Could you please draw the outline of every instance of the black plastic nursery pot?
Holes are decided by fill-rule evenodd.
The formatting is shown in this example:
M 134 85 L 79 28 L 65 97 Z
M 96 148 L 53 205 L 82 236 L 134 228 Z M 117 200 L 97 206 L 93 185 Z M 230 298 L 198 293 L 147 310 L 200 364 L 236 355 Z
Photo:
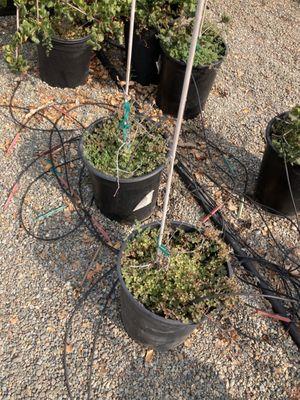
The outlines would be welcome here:
M 14 5 L 14 1 L 12 0 L 7 0 L 6 6 L 0 6 L 0 16 L 4 16 L 15 15 L 16 13 L 16 9 Z
M 138 233 L 134 230 L 123 244 L 119 253 L 117 268 L 120 288 L 121 317 L 125 329 L 129 336 L 136 341 L 148 347 L 161 351 L 166 351 L 174 348 L 183 343 L 192 332 L 194 331 L 198 324 L 187 324 L 179 321 L 168 319 L 158 315 L 147 309 L 135 298 L 127 288 L 122 276 L 122 255 L 127 245 L 127 242 Z M 197 228 L 188 224 L 180 222 L 172 222 L 172 229 L 179 227 L 187 232 L 195 232 Z M 151 227 L 155 228 L 160 226 L 160 223 L 156 222 L 142 226 L 142 230 Z M 232 276 L 232 272 L 228 267 L 228 277 Z
M 152 84 L 157 84 L 159 79 L 158 76 L 158 70 L 157 65 L 161 51 L 158 39 L 156 37 L 156 33 L 154 29 L 150 29 L 139 33 L 135 31 L 133 39 L 132 60 L 132 79 L 141 84 L 145 86 Z M 126 53 L 127 55 L 129 32 L 129 22 L 125 22 L 124 27 L 125 43 Z
M 103 214 L 109 218 L 117 221 L 131 223 L 135 221 L 142 221 L 148 218 L 154 210 L 156 204 L 161 176 L 165 165 L 161 165 L 152 172 L 141 176 L 129 178 L 120 178 L 118 183 L 117 177 L 107 175 L 98 170 L 88 161 L 84 155 L 83 146 L 83 141 L 80 142 L 79 151 L 91 179 L 96 204 Z M 103 123 L 103 118 L 93 123 L 88 129 L 91 130 L 97 125 Z
M 186 63 L 181 61 L 176 60 L 168 55 L 166 51 L 162 48 L 160 76 L 156 101 L 159 108 L 166 114 L 177 117 L 183 85 L 186 67 Z M 225 54 L 222 59 L 210 65 L 208 65 L 193 67 L 184 115 L 184 119 L 191 119 L 196 117 L 204 107 L 220 67 L 227 53 L 227 48 L 224 42 Z M 201 104 L 200 108 L 199 100 Z
M 281 118 L 287 115 L 287 113 L 282 113 L 270 121 L 266 130 L 266 146 L 260 169 L 254 196 L 256 200 L 270 212 L 291 216 L 295 215 L 295 210 L 289 187 L 289 181 L 293 195 L 293 196 L 297 210 L 300 211 L 300 165 L 293 165 L 288 162 L 285 163 L 284 158 L 279 155 L 272 143 L 272 137 L 271 130 L 277 118 Z M 287 177 L 286 166 L 288 173 Z
M 38 52 L 39 70 L 41 79 L 50 85 L 50 86 L 64 88 L 73 88 L 85 84 L 89 73 L 89 66 L 92 55 L 92 48 L 87 43 L 89 36 L 83 38 L 72 40 L 68 40 L 57 38 L 52 38 L 53 48 L 47 55 L 46 49 L 41 45 L 38 45 Z

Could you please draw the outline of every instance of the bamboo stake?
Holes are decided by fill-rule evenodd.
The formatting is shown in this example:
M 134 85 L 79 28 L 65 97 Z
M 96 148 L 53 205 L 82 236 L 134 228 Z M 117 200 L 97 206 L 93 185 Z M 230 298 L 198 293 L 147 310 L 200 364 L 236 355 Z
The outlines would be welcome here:
M 37 21 L 38 23 L 40 19 L 39 8 L 39 0 L 36 0 L 36 11 Z
M 162 245 L 168 209 L 170 194 L 171 187 L 174 170 L 174 166 L 176 154 L 184 113 L 189 87 L 192 71 L 195 53 L 199 35 L 200 27 L 203 19 L 205 0 L 198 0 L 197 8 L 195 16 L 191 43 L 189 51 L 189 56 L 187 64 L 186 69 L 183 87 L 177 119 L 174 135 L 170 158 L 170 163 L 167 182 L 165 198 L 164 197 L 163 213 L 160 230 L 158 244 L 158 249 L 159 253 Z
M 20 25 L 20 18 L 19 7 L 17 7 L 16 10 L 16 29 L 18 32 Z M 16 58 L 18 58 L 19 54 L 19 46 L 17 46 L 15 52 Z
M 126 100 L 127 100 L 129 93 L 130 74 L 131 70 L 132 50 L 133 46 L 133 42 L 134 22 L 135 18 L 136 0 L 132 0 L 131 10 L 130 21 L 129 37 L 128 44 L 127 64 L 126 73 L 126 77 L 125 96 Z
M 199 31 L 199 38 L 201 38 L 202 34 L 203 25 L 205 17 L 206 9 L 207 4 L 208 0 L 204 0 L 204 8 L 202 17 Z

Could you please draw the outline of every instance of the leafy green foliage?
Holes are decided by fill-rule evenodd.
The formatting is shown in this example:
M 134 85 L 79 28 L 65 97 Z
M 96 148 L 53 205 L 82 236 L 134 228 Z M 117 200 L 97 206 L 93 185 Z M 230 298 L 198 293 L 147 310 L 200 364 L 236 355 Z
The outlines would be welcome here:
M 90 35 L 89 44 L 95 49 L 99 49 L 106 35 L 120 36 L 122 32 L 122 24 L 120 20 L 120 12 L 125 0 L 51 0 L 39 0 L 39 20 L 37 17 L 36 0 L 15 0 L 15 4 L 20 8 L 20 26 L 19 31 L 14 34 L 12 38 L 11 43 L 4 48 L 5 60 L 13 70 L 23 72 L 28 68 L 27 62 L 22 55 L 16 55 L 16 48 L 22 48 L 23 44 L 30 40 L 36 43 L 40 43 L 45 46 L 48 52 L 52 49 L 52 37 L 62 37 L 66 39 L 72 39 Z
M 193 25 L 193 19 L 191 18 L 182 17 L 174 20 L 171 27 L 161 29 L 158 36 L 160 39 L 164 49 L 171 57 L 179 61 L 187 62 L 189 53 L 189 49 L 191 41 Z M 194 59 L 194 66 L 208 65 L 218 61 L 225 55 L 225 46 L 223 41 L 219 34 L 213 26 L 206 25 L 203 30 L 201 38 L 199 38 Z
M 167 143 L 163 136 L 162 128 L 155 123 L 148 120 L 143 120 L 132 114 L 130 118 L 130 130 L 127 143 L 123 146 L 123 138 L 120 126 L 120 116 L 104 120 L 103 123 L 96 126 L 92 132 L 87 131 L 84 135 L 84 155 L 94 166 L 98 170 L 112 176 L 117 176 L 117 165 L 119 170 L 119 177 L 124 178 L 143 175 L 153 171 L 166 161 L 167 147 Z
M 136 235 L 128 244 L 124 252 L 122 260 L 122 273 L 126 286 L 136 299 L 140 301 L 145 307 L 160 316 L 181 321 L 185 323 L 191 322 L 198 323 L 203 316 L 225 302 L 229 301 L 229 296 L 232 291 L 232 284 L 227 275 L 227 269 L 225 265 L 229 253 L 225 244 L 219 239 L 214 230 L 207 230 L 201 234 L 197 232 L 187 233 L 180 229 L 169 233 L 169 240 L 168 247 L 171 251 L 168 268 L 156 264 L 156 256 L 158 236 L 158 230 L 149 228 Z M 150 266 L 145 267 L 149 262 Z
M 191 13 L 195 12 L 196 8 L 197 0 L 137 0 L 136 5 L 136 14 L 135 18 L 137 27 L 139 31 L 144 31 L 150 28 L 153 28 L 157 30 L 161 29 L 163 27 L 167 27 L 170 19 L 176 18 L 180 15 L 184 13 Z M 130 12 L 131 2 L 127 2 L 127 4 L 124 3 L 122 13 L 128 20 L 130 16 Z
M 272 140 L 273 145 L 280 155 L 286 159 L 286 161 L 292 164 L 300 165 L 300 105 L 297 105 L 289 112 L 287 116 L 281 119 L 277 119 L 273 125 L 271 130 Z
M 7 0 L 0 0 L 0 8 L 3 8 L 7 7 Z

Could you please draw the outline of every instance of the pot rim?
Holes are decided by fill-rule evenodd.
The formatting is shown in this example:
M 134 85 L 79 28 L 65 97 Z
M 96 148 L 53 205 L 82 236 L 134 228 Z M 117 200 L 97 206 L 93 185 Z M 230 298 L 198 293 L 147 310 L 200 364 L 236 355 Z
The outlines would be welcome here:
M 277 150 L 274 146 L 272 142 L 272 135 L 271 130 L 274 124 L 278 119 L 288 115 L 289 112 L 287 111 L 280 113 L 273 117 L 268 123 L 266 128 L 265 135 L 266 144 L 277 154 L 280 159 L 284 161 L 284 158 L 279 154 Z M 287 166 L 291 167 L 289 168 L 299 169 L 300 172 L 300 165 L 292 164 L 288 161 L 286 161 Z
M 170 319 L 160 316 L 146 308 L 141 302 L 136 299 L 128 289 L 123 278 L 121 270 L 121 265 L 122 255 L 126 247 L 128 242 L 131 238 L 135 236 L 137 230 L 133 230 L 123 242 L 121 246 L 120 250 L 118 254 L 117 264 L 117 268 L 118 278 L 122 288 L 139 309 L 153 318 L 158 321 L 165 322 L 171 325 L 178 326 L 183 326 L 181 325 L 195 327 L 201 323 L 201 321 L 194 323 L 184 323 L 180 321 L 176 320 Z M 177 225 L 186 227 L 201 233 L 201 231 L 195 226 L 186 222 L 176 221 L 172 221 L 171 224 L 173 226 L 177 226 Z M 151 222 L 142 226 L 141 229 L 144 230 L 150 227 L 154 227 L 158 226 L 158 227 L 162 224 L 156 220 L 155 222 Z M 228 264 L 228 277 L 232 276 L 232 272 Z M 205 318 L 205 316 L 201 319 Z
M 86 36 L 80 38 L 72 39 L 64 39 L 57 36 L 53 36 L 51 40 L 51 41 L 55 43 L 71 45 L 84 43 L 85 42 L 90 39 L 90 35 L 86 35 Z
M 197 66 L 193 66 L 193 70 L 199 70 L 208 68 L 212 69 L 215 67 L 219 67 L 224 60 L 227 56 L 228 52 L 228 47 L 225 41 L 221 38 L 225 48 L 225 54 L 218 60 L 210 64 L 205 64 Z M 161 40 L 159 40 L 160 45 L 163 55 L 168 59 L 176 64 L 180 65 L 182 67 L 186 68 L 187 63 L 183 61 L 179 60 L 176 59 L 170 56 L 162 44 Z
M 89 169 L 97 176 L 103 179 L 107 180 L 111 182 L 117 182 L 126 184 L 135 183 L 146 180 L 162 172 L 165 167 L 166 163 L 160 165 L 153 171 L 143 175 L 135 177 L 127 178 L 122 178 L 116 179 L 118 178 L 104 173 L 95 168 L 91 162 L 84 157 L 83 144 L 83 135 L 80 140 L 79 148 L 79 152 L 80 156 L 87 167 Z M 98 119 L 89 125 L 85 130 L 90 130 L 100 122 L 105 119 L 109 119 L 109 117 L 104 117 Z

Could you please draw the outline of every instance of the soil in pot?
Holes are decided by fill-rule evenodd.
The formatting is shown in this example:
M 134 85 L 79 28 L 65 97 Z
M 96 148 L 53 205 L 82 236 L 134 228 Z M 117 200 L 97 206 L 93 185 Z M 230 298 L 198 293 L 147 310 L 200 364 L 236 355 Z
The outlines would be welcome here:
M 271 212 L 291 216 L 295 215 L 295 208 L 300 212 L 300 107 L 294 109 L 294 116 L 290 113 L 283 113 L 271 120 L 266 129 L 266 146 L 261 166 L 255 191 L 255 199 Z
M 69 26 L 67 22 L 57 21 L 53 18 L 52 24 L 57 36 L 52 41 L 52 49 L 48 52 L 42 45 L 38 45 L 38 54 L 39 70 L 41 79 L 53 87 L 68 88 L 73 88 L 85 84 L 89 73 L 89 66 L 92 55 L 92 49 L 88 42 L 90 38 L 85 32 L 84 25 L 80 27 Z
M 191 34 L 187 27 L 183 28 L 178 20 L 178 27 L 176 21 L 174 28 L 159 34 L 162 50 L 160 77 L 156 101 L 159 108 L 166 114 L 176 116 L 178 112 L 189 50 Z M 184 116 L 185 119 L 195 118 L 204 107 L 215 79 L 218 71 L 226 54 L 227 50 L 226 46 L 221 37 L 211 28 L 204 28 L 202 37 L 199 41 L 195 56 L 194 63 Z
M 167 265 L 159 265 L 156 254 L 159 229 L 159 223 L 148 224 L 132 233 L 123 245 L 119 256 L 118 271 L 121 288 L 121 314 L 125 329 L 130 337 L 143 344 L 161 351 L 172 349 L 182 343 L 196 327 L 203 317 L 224 303 L 230 303 L 230 294 L 234 288 L 227 265 L 228 251 L 227 247 L 218 237 L 213 229 L 200 232 L 193 226 L 183 223 L 174 222 L 164 238 L 171 255 L 167 260 Z
M 111 118 L 98 120 L 87 129 L 80 147 L 80 152 L 91 179 L 93 186 L 95 200 L 102 213 L 112 219 L 125 222 L 141 221 L 149 217 L 155 208 L 161 175 L 167 157 L 167 144 L 162 127 L 157 123 L 137 115 L 132 114 L 129 121 L 130 125 L 127 141 L 124 143 L 120 123 L 121 115 L 116 115 Z
M 14 5 L 14 1 L 12 0 L 0 0 L 0 16 L 16 15 L 16 9 Z
M 132 79 L 145 86 L 158 83 L 158 71 L 157 64 L 161 52 L 159 42 L 156 36 L 156 33 L 154 29 L 139 31 L 136 29 L 134 33 L 132 55 Z M 129 27 L 129 22 L 125 22 L 124 27 L 126 55 L 128 49 Z

